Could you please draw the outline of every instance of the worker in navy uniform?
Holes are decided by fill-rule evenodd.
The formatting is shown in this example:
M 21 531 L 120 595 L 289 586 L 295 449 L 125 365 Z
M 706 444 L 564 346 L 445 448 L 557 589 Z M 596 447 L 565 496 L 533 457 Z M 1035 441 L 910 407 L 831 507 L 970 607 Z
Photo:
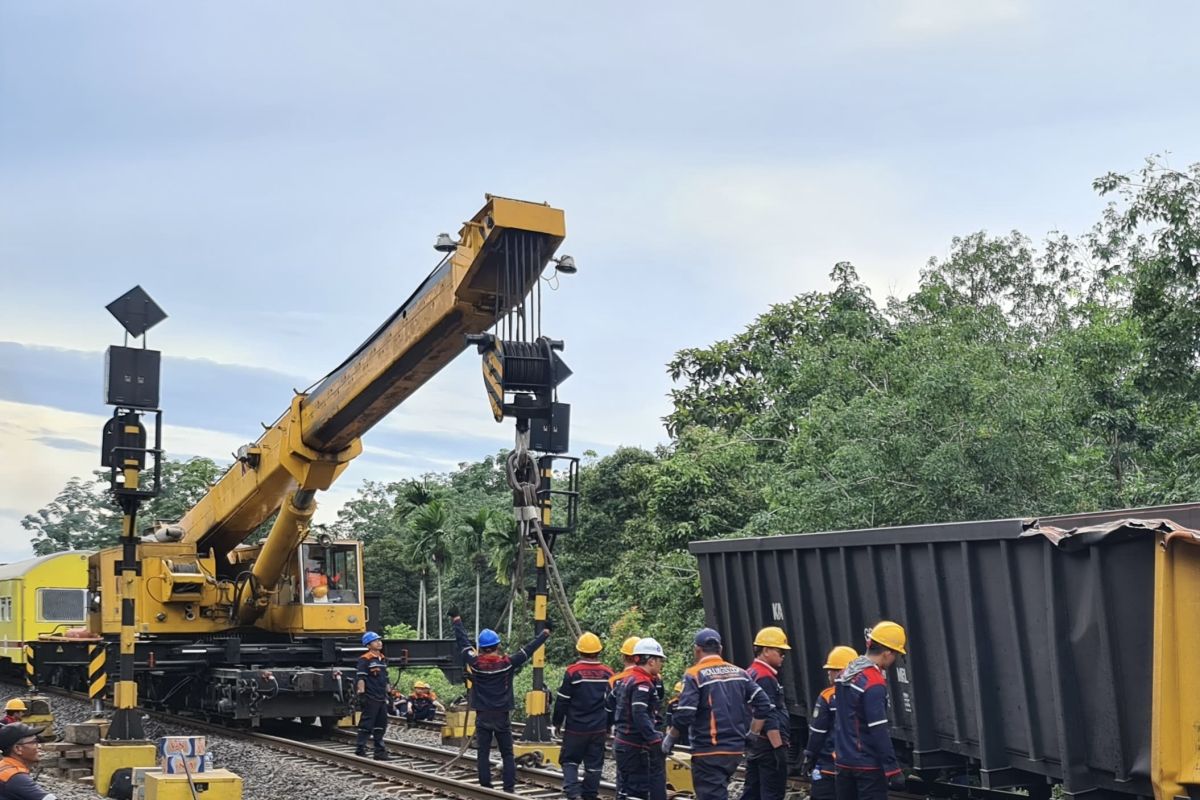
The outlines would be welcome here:
M 836 680 L 836 712 L 834 727 L 834 749 L 837 774 L 835 780 L 837 800 L 886 800 L 888 787 L 903 788 L 905 781 L 894 751 L 890 735 L 885 671 L 892 666 L 900 655 L 906 654 L 906 633 L 898 623 L 882 620 L 868 631 L 866 654 L 853 660 Z
M 389 688 L 389 707 L 388 712 L 390 716 L 407 718 L 408 714 L 408 698 L 404 693 L 395 687 Z
M 43 730 L 20 722 L 4 725 L 0 731 L 0 800 L 56 800 L 56 796 L 46 791 L 34 782 L 30 774 L 30 768 L 37 765 L 41 757 L 37 736 Z
M 373 739 L 375 760 L 390 760 L 383 742 L 388 723 L 388 693 L 390 688 L 386 658 L 383 654 L 383 640 L 379 634 L 369 631 L 363 635 L 362 642 L 368 649 L 356 662 L 356 692 L 361 713 L 357 738 L 356 755 L 365 756 L 368 737 Z
M 605 705 L 612 669 L 598 660 L 603 646 L 598 636 L 585 631 L 576 642 L 576 650 L 581 658 L 566 668 L 553 710 L 552 726 L 562 732 L 562 745 L 559 759 L 563 774 L 563 789 L 568 800 L 597 800 L 608 728 L 608 719 Z M 579 779 L 579 768 L 582 764 L 584 771 L 583 780 Z
M 434 720 L 438 711 L 444 712 L 444 706 L 438 701 L 437 696 L 426 681 L 416 681 L 413 686 L 413 692 L 408 698 L 407 706 L 408 710 L 407 715 L 409 722 Z
M 771 626 L 760 629 L 753 642 L 755 659 L 745 672 L 757 683 L 774 707 L 763 728 L 763 736 L 754 738 L 748 743 L 744 787 L 740 800 L 782 800 L 787 792 L 788 756 L 790 741 L 790 720 L 783 688 L 778 678 L 778 671 L 782 665 L 787 651 L 791 649 L 784 631 L 778 627 Z
M 666 702 L 664 708 L 664 718 L 666 727 L 671 727 L 675 710 L 678 705 L 680 695 L 682 691 L 683 685 L 682 680 L 674 684 L 672 695 Z M 679 732 L 679 736 L 674 743 L 677 746 L 690 746 L 689 729 L 685 727 L 677 728 Z
M 481 630 L 475 650 L 457 612 L 450 611 L 456 640 L 465 664 L 471 674 L 470 708 L 476 712 L 477 769 L 480 786 L 492 788 L 490 755 L 492 739 L 496 741 L 502 760 L 502 780 L 504 791 L 514 792 L 516 771 L 510 715 L 514 706 L 513 693 L 513 677 L 548 639 L 551 631 L 550 620 L 545 620 L 543 631 L 518 651 L 510 655 L 499 652 L 501 640 L 498 634 L 490 629 Z
M 681 727 L 690 727 L 692 776 L 697 800 L 727 800 L 729 782 L 740 763 L 748 744 L 760 735 L 773 709 L 771 701 L 753 679 L 742 669 L 723 660 L 720 633 L 710 628 L 703 628 L 694 637 L 695 663 L 685 671 L 682 691 L 672 724 L 663 743 L 664 751 L 670 753 Z
M 817 696 L 810 719 L 808 740 L 804 756 L 803 773 L 811 778 L 810 800 L 834 800 L 836 795 L 835 780 L 837 772 L 834 756 L 834 738 L 833 734 L 836 715 L 836 679 L 848 665 L 858 657 L 858 653 L 849 646 L 839 645 L 830 650 L 824 665 L 829 685 Z
M 656 727 L 660 701 L 655 684 L 665 661 L 663 650 L 655 639 L 647 637 L 639 640 L 631 652 L 635 662 L 624 678 L 614 684 L 607 701 L 607 707 L 614 722 L 614 750 L 616 759 L 618 796 L 627 800 L 666 800 L 665 759 L 666 748 L 662 748 L 663 736 Z

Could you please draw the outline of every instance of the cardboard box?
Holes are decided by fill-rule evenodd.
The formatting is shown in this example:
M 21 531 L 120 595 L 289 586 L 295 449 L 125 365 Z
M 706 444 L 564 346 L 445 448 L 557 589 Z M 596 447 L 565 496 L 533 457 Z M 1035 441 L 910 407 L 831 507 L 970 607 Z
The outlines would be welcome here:
M 202 736 L 171 736 L 159 738 L 157 745 L 158 762 L 164 774 L 197 774 L 205 771 L 206 739 Z

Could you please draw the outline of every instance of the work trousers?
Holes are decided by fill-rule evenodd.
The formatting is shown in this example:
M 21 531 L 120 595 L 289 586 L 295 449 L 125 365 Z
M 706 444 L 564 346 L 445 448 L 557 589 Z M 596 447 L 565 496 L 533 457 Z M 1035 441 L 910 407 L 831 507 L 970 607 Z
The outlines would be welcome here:
M 368 738 L 372 738 L 376 752 L 381 752 L 385 750 L 383 742 L 388 723 L 388 705 L 386 700 L 365 698 L 363 700 L 357 735 L 357 750 L 364 751 Z
M 741 761 L 741 756 L 729 755 L 716 755 L 699 757 L 693 755 L 691 762 L 693 784 L 697 800 L 728 800 L 728 784 Z
M 666 800 L 665 758 L 658 746 L 643 748 L 617 743 L 614 747 L 618 779 L 618 800 Z
M 787 768 L 779 766 L 772 751 L 755 758 L 746 759 L 744 789 L 740 800 L 783 800 L 787 790 Z
M 502 783 L 504 791 L 511 793 L 515 790 L 516 767 L 515 762 L 511 726 L 508 712 L 486 711 L 478 711 L 476 721 L 477 767 L 479 782 L 481 786 L 492 788 L 490 753 L 493 738 L 496 742 L 502 761 Z
M 408 721 L 428 721 L 436 718 L 436 708 L 431 706 L 423 709 L 415 709 L 410 705 L 408 716 Z
M 822 773 L 819 779 L 812 781 L 809 795 L 811 800 L 836 800 L 837 793 L 836 786 L 836 776 Z
M 567 732 L 564 736 L 560 752 L 560 763 L 562 768 L 564 793 L 569 800 L 595 800 L 598 796 L 605 750 L 606 735 L 602 733 L 592 734 L 575 734 Z M 582 764 L 584 771 L 582 781 L 579 776 L 579 769 Z
M 886 800 L 888 792 L 888 782 L 883 770 L 856 770 L 841 768 L 838 773 L 835 780 L 836 790 L 836 800 Z

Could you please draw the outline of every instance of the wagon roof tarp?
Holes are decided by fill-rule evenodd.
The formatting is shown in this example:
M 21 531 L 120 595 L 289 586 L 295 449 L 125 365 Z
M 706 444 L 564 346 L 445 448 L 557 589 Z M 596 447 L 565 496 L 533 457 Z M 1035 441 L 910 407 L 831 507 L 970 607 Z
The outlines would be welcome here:
M 1031 535 L 1043 535 L 1062 548 L 1071 549 L 1114 535 L 1125 536 L 1153 530 L 1189 532 L 1200 531 L 1200 503 L 1163 506 L 1037 518 L 1024 518 L 902 526 L 698 541 L 688 544 L 692 553 L 702 553 L 819 548 L 831 546 L 831 537 L 836 537 L 839 546 L 919 543 L 924 542 L 1016 539 Z

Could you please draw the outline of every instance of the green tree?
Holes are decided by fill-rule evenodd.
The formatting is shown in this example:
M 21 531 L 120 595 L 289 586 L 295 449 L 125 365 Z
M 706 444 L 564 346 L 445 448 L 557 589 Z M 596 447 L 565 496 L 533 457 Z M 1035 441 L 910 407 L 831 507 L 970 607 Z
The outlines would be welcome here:
M 487 545 L 488 541 L 488 529 L 504 522 L 497 520 L 498 512 L 489 508 L 483 508 L 464 517 L 458 528 L 457 542 L 464 562 L 470 564 L 475 580 L 475 602 L 473 619 L 477 638 L 480 627 L 480 592 L 482 576 L 489 566 Z
M 442 579 L 452 552 L 452 521 L 445 502 L 440 499 L 432 499 L 415 509 L 409 517 L 411 536 L 408 547 L 415 560 L 423 559 L 432 565 L 437 584 L 437 602 L 438 636 L 444 638 L 444 624 L 442 598 Z
M 120 512 L 112 502 L 107 471 L 95 471 L 90 481 L 73 476 L 50 504 L 24 517 L 21 522 L 22 526 L 33 534 L 32 543 L 35 554 L 44 555 L 66 550 L 81 550 L 97 549 L 115 544 L 119 541 L 122 525 Z

